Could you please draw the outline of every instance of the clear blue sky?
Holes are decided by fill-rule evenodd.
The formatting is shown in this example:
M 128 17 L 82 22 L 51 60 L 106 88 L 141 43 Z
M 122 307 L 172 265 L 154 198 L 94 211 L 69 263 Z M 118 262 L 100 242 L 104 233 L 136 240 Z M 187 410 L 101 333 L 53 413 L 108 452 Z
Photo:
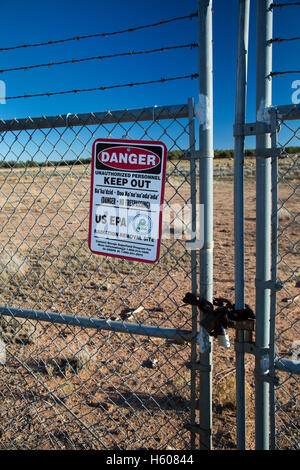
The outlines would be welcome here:
M 89 1 L 69 0 L 14 0 L 1 0 L 1 47 L 59 39 L 68 37 L 120 30 L 191 13 L 197 10 L 197 0 L 154 0 L 150 1 L 133 0 Z M 140 56 L 111 59 L 0 74 L 0 79 L 5 81 L 7 96 L 90 87 L 155 79 L 198 72 L 197 49 L 185 49 Z M 197 80 L 183 80 L 148 86 L 39 98 L 8 100 L 5 105 L 0 105 L 0 118 L 5 119 L 19 117 L 63 114 L 184 103 L 190 95 L 197 100 Z M 193 18 L 147 30 L 104 38 L 87 39 L 56 45 L 0 52 L 0 69 L 89 56 L 148 49 L 165 46 L 196 42 L 198 38 L 197 19 Z M 214 112 L 215 148 L 233 148 L 232 128 L 234 120 L 235 81 L 238 9 L 238 0 L 215 0 L 213 29 L 214 41 Z M 300 7 L 287 7 L 281 10 L 277 8 L 274 13 L 274 37 L 284 37 L 299 36 Z M 274 70 L 299 69 L 299 51 L 300 41 L 274 45 Z M 250 38 L 249 65 L 248 120 L 255 121 L 255 0 L 252 0 Z M 273 78 L 273 104 L 291 104 L 292 82 L 300 77 L 296 75 Z

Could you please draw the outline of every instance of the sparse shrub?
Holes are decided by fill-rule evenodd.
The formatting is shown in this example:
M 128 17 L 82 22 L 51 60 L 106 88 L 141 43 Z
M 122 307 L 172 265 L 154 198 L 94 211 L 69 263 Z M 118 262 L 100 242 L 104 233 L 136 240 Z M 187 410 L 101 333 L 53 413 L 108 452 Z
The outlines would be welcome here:
M 26 257 L 21 253 L 15 253 L 9 250 L 9 248 L 5 248 L 0 253 L 0 279 L 2 287 L 2 291 L 18 287 L 24 279 L 29 270 L 29 266 Z M 37 325 L 28 320 L 7 316 L 0 316 L 0 339 L 6 343 L 23 345 L 28 344 L 35 343 L 37 338 Z
M 236 381 L 234 376 L 230 376 L 232 377 L 227 377 L 217 383 L 215 387 L 214 395 L 214 399 L 217 405 L 219 410 L 227 409 L 236 410 Z M 250 400 L 251 394 L 251 388 L 250 386 L 246 381 L 245 386 L 246 402 Z
M 0 340 L 6 343 L 22 345 L 31 344 L 35 343 L 37 339 L 37 326 L 32 323 L 31 321 L 20 318 L 11 317 L 7 316 L 0 316 Z
M 42 361 L 40 364 L 40 370 L 50 376 L 58 375 L 59 376 L 64 376 L 64 377 L 76 374 L 81 370 L 85 368 L 90 368 L 92 364 L 91 356 L 88 350 L 83 347 L 79 351 L 69 355 L 68 357 L 62 357 L 52 358 L 46 361 Z
M 64 400 L 68 398 L 73 394 L 74 390 L 74 389 L 73 385 L 68 382 L 62 383 L 64 384 L 59 385 L 56 391 L 56 394 L 57 398 Z
M 233 150 L 215 150 L 214 153 L 214 158 L 233 158 L 234 154 Z

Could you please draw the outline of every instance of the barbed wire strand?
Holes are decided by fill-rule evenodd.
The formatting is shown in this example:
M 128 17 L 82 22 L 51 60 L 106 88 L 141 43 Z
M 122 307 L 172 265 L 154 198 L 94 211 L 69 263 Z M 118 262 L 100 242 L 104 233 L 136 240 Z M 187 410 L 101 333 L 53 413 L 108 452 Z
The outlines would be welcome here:
M 274 43 L 286 41 L 291 41 L 300 40 L 300 37 L 286 38 L 281 38 L 277 37 L 279 38 L 274 38 L 269 41 L 270 43 Z
M 200 76 L 196 73 L 182 76 L 171 77 L 158 79 L 149 81 L 129 83 L 97 87 L 81 89 L 66 90 L 62 91 L 54 92 L 47 92 L 32 94 L 27 94 L 15 96 L 0 97 L 0 101 L 2 99 L 10 100 L 17 99 L 38 97 L 60 95 L 74 93 L 88 92 L 95 91 L 102 91 L 119 88 L 136 86 L 147 85 L 158 83 L 162 83 L 172 81 L 186 79 L 191 78 L 189 79 L 194 79 Z
M 275 3 L 271 4 L 271 8 L 279 7 L 280 8 L 288 6 L 300 6 L 300 2 L 288 2 L 286 3 Z
M 112 32 L 98 33 L 94 34 L 77 36 L 63 39 L 56 40 L 52 40 L 45 42 L 34 43 L 24 44 L 8 47 L 0 48 L 0 52 L 9 51 L 18 49 L 23 48 L 38 47 L 43 46 L 54 45 L 67 42 L 80 40 L 84 39 L 102 37 L 106 37 L 121 34 L 129 33 L 149 28 L 156 27 L 173 22 L 187 19 L 191 19 L 197 16 L 199 14 L 196 12 L 188 15 L 177 17 L 172 18 L 149 24 L 130 28 Z
M 300 72 L 300 70 L 295 70 L 291 71 L 280 71 L 276 72 L 278 71 L 272 72 L 268 75 L 271 76 L 271 77 L 280 75 L 281 76 L 287 74 L 299 74 Z
M 0 73 L 4 73 L 14 71 L 28 70 L 36 68 L 46 67 L 56 65 L 73 64 L 87 61 L 108 59 L 109 58 L 113 58 L 138 55 L 155 53 L 160 52 L 164 52 L 177 49 L 188 48 L 192 49 L 199 46 L 197 43 L 186 44 L 173 46 L 168 46 L 154 49 L 150 50 L 136 51 L 129 51 L 121 53 L 117 53 L 99 56 L 95 56 L 91 57 L 76 59 L 68 59 L 63 61 L 59 61 L 40 64 L 24 66 L 10 68 L 4 69 L 0 69 Z

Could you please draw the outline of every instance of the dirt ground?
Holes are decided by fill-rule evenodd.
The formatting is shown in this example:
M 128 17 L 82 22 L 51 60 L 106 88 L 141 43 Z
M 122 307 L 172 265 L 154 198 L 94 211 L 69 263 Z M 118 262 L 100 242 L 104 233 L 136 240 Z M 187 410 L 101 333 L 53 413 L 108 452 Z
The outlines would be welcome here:
M 191 421 L 191 372 L 185 365 L 190 359 L 190 344 L 173 344 L 164 340 L 62 325 L 13 319 L 2 317 L 0 327 L 2 341 L 5 345 L 6 363 L 0 366 L 0 449 L 190 449 L 191 433 L 183 426 Z M 0 171 L 1 238 L 0 259 L 1 305 L 21 308 L 187 329 L 192 328 L 192 308 L 182 303 L 185 293 L 191 291 L 190 252 L 185 251 L 185 239 L 163 239 L 160 261 L 153 265 L 101 257 L 90 253 L 87 244 L 89 201 L 89 166 Z M 299 227 L 292 215 L 298 214 L 299 198 L 293 190 L 298 182 L 292 181 L 280 186 L 280 196 L 289 212 L 281 215 L 279 227 L 285 227 L 279 241 L 279 253 L 285 254 L 279 265 L 279 277 L 284 283 L 284 289 L 278 293 L 277 343 L 281 357 L 289 357 L 293 341 L 300 339 L 297 323 L 298 302 L 289 300 L 299 293 L 297 273 L 297 241 L 299 237 Z M 231 348 L 223 349 L 214 339 L 213 352 L 213 445 L 215 449 L 236 449 L 236 415 L 234 331 L 230 330 Z M 215 180 L 214 189 L 214 297 L 222 296 L 234 302 L 234 251 L 233 180 Z M 277 391 L 278 419 L 286 431 L 279 436 L 281 448 L 299 447 L 299 419 L 296 411 L 299 388 L 294 377 L 280 374 L 281 385 Z M 245 184 L 246 302 L 255 309 L 255 181 L 249 178 Z M 246 354 L 247 448 L 254 449 L 254 359 Z M 173 175 L 171 162 L 166 190 L 166 202 L 190 203 L 189 181 Z M 197 376 L 195 387 L 198 400 L 199 380 Z

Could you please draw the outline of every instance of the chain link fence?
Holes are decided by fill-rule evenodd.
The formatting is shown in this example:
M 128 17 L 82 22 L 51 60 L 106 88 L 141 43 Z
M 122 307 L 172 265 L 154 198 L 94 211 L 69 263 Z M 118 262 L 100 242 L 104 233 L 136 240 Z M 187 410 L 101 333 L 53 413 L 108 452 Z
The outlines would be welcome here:
M 299 195 L 300 159 L 298 154 L 300 135 L 300 127 L 299 120 L 292 120 L 295 110 L 291 106 L 291 111 L 281 119 L 279 114 L 277 143 L 281 153 L 278 163 L 277 180 L 272 190 L 277 192 L 277 206 L 276 237 L 273 246 L 273 256 L 276 255 L 272 266 L 277 275 L 277 280 L 282 288 L 277 294 L 277 303 L 273 303 L 275 346 L 275 362 L 280 370 L 275 370 L 278 381 L 274 391 L 274 423 L 273 448 L 282 449 L 299 449 L 300 428 L 299 413 L 299 397 L 300 391 L 299 382 L 300 356 L 299 305 L 300 272 L 299 263 Z
M 166 338 L 122 333 L 109 327 L 103 330 L 98 323 L 125 325 L 150 325 L 159 329 L 194 331 L 196 324 L 190 307 L 181 303 L 185 292 L 190 291 L 196 271 L 196 258 L 185 249 L 186 236 L 176 236 L 176 221 L 185 224 L 178 208 L 191 203 L 191 186 L 196 173 L 190 173 L 190 162 L 182 157 L 191 146 L 188 105 L 111 112 L 23 119 L 0 123 L 0 204 L 1 208 L 0 279 L 0 447 L 13 449 L 188 449 L 191 445 L 191 435 L 183 423 L 195 420 L 195 371 L 190 372 L 185 363 L 191 360 L 191 344 Z M 153 265 L 94 255 L 87 249 L 90 194 L 90 160 L 93 140 L 100 137 L 127 138 L 164 141 L 169 151 L 165 197 L 165 203 L 171 210 L 171 228 L 163 239 L 159 262 Z M 193 355 L 196 347 L 192 340 Z

